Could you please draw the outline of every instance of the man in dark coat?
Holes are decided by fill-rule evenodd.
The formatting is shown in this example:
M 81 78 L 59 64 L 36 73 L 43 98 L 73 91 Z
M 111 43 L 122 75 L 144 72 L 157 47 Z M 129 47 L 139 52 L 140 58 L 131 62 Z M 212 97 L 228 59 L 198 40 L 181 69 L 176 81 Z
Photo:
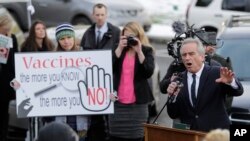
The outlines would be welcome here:
M 107 22 L 107 8 L 104 4 L 98 3 L 93 8 L 93 17 L 95 21 L 95 23 L 89 28 L 87 30 L 84 34 L 81 41 L 81 47 L 85 50 L 86 50 L 109 49 L 114 50 L 119 43 L 120 35 L 120 29 L 112 24 Z M 91 121 L 89 130 L 87 135 L 88 141 L 103 141 L 108 140 L 108 120 L 106 115 L 95 115 L 91 116 Z
M 209 131 L 216 128 L 229 129 L 230 122 L 224 104 L 225 95 L 239 96 L 243 94 L 243 88 L 241 84 L 234 75 L 232 71 L 225 67 L 210 66 L 204 63 L 205 57 L 205 51 L 203 46 L 201 42 L 197 39 L 189 39 L 184 40 L 180 51 L 183 63 L 186 67 L 186 71 L 182 73 L 183 81 L 183 88 L 179 89 L 176 82 L 171 82 L 167 89 L 169 96 L 174 95 L 175 99 L 167 105 L 168 114 L 172 119 L 179 118 L 181 122 L 190 125 L 190 129 L 194 130 L 205 131 Z
M 89 28 L 87 30 L 84 34 L 81 41 L 81 44 L 80 44 L 83 49 L 83 50 L 98 49 L 114 49 L 114 47 L 118 45 L 119 41 L 120 33 L 120 29 L 117 27 L 106 21 L 107 19 L 107 8 L 105 5 L 101 4 L 96 4 L 93 9 L 93 17 L 95 21 L 95 23 Z

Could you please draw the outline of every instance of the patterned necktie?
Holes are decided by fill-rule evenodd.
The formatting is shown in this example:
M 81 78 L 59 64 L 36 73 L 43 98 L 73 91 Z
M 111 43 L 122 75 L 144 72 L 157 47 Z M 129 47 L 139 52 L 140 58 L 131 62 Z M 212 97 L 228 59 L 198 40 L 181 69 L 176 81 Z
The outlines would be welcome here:
M 195 92 L 196 80 L 196 75 L 194 74 L 192 75 L 193 81 L 191 85 L 191 96 L 193 104 L 193 108 L 194 106 L 195 108 L 196 104 L 197 101 Z

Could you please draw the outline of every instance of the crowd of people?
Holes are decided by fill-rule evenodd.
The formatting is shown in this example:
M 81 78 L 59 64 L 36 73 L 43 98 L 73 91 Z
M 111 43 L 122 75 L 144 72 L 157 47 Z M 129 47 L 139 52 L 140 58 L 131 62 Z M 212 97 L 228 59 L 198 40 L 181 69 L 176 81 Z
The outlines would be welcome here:
M 8 60 L 6 64 L 1 64 L 0 81 L 0 90 L 1 88 L 0 100 L 2 115 L 0 121 L 0 141 L 6 141 L 8 126 L 8 111 L 9 101 L 16 98 L 14 89 L 10 87 L 10 82 L 15 78 L 14 53 L 18 51 L 18 46 L 21 47 L 20 52 L 42 52 L 63 51 L 67 52 L 72 51 L 105 50 L 107 49 L 112 50 L 113 78 L 114 89 L 117 93 L 117 99 L 114 100 L 114 114 L 106 115 L 88 115 L 43 117 L 44 125 L 40 130 L 37 141 L 53 141 L 57 140 L 74 141 L 144 141 L 144 134 L 143 123 L 146 123 L 149 115 L 148 110 L 148 105 L 153 99 L 152 91 L 149 85 L 148 80 L 153 73 L 155 66 L 154 54 L 155 50 L 149 41 L 141 25 L 136 22 L 130 22 L 125 25 L 122 30 L 108 22 L 107 23 L 108 9 L 104 4 L 98 3 L 93 8 L 93 16 L 95 23 L 89 27 L 83 36 L 79 46 L 76 42 L 76 38 L 74 28 L 71 24 L 63 23 L 57 26 L 55 33 L 57 44 L 57 48 L 47 36 L 45 23 L 41 21 L 35 21 L 30 28 L 28 36 L 22 45 L 17 45 L 16 36 L 10 33 L 11 21 L 7 16 L 0 17 L 0 34 L 12 38 L 13 46 L 9 51 Z M 199 39 L 189 38 L 183 41 L 180 50 L 180 56 L 183 64 L 182 69 L 178 76 L 182 78 L 183 87 L 179 87 L 176 81 L 176 76 L 170 68 L 160 84 L 162 93 L 167 93 L 170 97 L 174 96 L 174 100 L 167 104 L 167 109 L 168 115 L 174 119 L 179 119 L 181 123 L 189 125 L 190 129 L 207 132 L 216 129 L 229 129 L 230 122 L 228 116 L 228 110 L 225 105 L 225 98 L 235 96 L 240 96 L 243 92 L 243 88 L 241 84 L 235 76 L 230 65 L 224 64 L 215 58 L 219 58 L 223 61 L 218 55 L 214 55 L 214 51 L 203 45 Z M 212 58 L 216 65 L 206 62 L 205 57 L 209 52 Z M 207 136 L 206 141 L 211 140 Z

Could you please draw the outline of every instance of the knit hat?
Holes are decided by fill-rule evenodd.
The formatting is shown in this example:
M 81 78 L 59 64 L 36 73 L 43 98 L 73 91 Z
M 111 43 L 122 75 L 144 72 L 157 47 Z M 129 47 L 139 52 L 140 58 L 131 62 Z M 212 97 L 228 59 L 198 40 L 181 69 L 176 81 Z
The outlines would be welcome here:
M 72 25 L 68 24 L 62 24 L 56 27 L 56 34 L 55 32 L 57 41 L 63 37 L 65 36 L 74 37 L 75 39 L 75 32 Z

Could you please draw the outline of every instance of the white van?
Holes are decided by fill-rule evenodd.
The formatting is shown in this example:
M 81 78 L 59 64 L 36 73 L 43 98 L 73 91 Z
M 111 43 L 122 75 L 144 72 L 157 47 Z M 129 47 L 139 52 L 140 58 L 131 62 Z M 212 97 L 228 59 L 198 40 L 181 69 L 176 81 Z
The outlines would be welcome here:
M 217 32 L 221 30 L 222 26 L 222 23 L 233 15 L 239 15 L 250 14 L 250 0 L 192 0 L 192 1 L 188 7 L 186 15 L 186 22 L 188 26 L 190 26 L 194 25 L 194 28 L 205 28 L 206 31 L 213 31 Z

